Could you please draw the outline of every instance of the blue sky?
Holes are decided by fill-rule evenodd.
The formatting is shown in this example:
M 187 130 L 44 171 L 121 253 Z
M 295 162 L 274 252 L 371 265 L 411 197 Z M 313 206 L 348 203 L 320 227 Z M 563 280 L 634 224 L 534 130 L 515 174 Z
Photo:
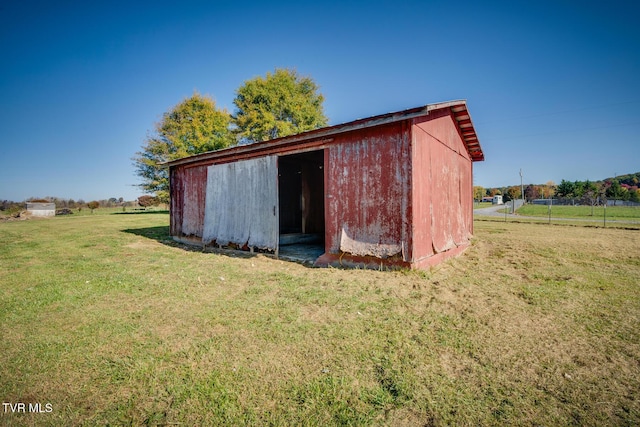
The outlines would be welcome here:
M 517 184 L 521 167 L 525 183 L 543 183 L 548 181 L 596 179 L 639 171 L 640 80 L 640 3 L 628 1 L 512 1 L 280 2 L 152 1 L 0 1 L 0 199 L 20 201 L 30 197 L 53 196 L 85 200 L 123 197 L 129 201 L 141 195 L 131 159 L 163 113 L 195 91 L 213 96 L 219 106 L 233 112 L 234 92 L 244 81 L 281 67 L 294 68 L 301 74 L 313 77 L 325 97 L 325 111 L 332 124 L 442 101 L 466 98 L 486 159 L 474 165 L 474 184 L 489 187 Z

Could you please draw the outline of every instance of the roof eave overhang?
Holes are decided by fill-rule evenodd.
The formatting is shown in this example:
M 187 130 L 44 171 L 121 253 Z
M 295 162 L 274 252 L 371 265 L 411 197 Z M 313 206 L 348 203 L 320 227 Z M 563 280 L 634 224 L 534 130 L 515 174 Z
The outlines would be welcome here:
M 484 155 L 482 150 L 465 101 L 459 104 L 451 106 L 451 110 L 464 143 L 470 156 L 473 161 L 484 161 Z

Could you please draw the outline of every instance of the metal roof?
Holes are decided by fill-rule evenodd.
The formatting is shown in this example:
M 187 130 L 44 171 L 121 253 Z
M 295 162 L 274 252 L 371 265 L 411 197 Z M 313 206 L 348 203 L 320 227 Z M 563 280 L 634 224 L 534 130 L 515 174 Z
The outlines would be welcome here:
M 420 117 L 427 116 L 433 111 L 450 108 L 463 141 L 469 152 L 472 161 L 481 161 L 485 159 L 467 107 L 466 100 L 455 100 L 441 103 L 428 104 L 424 106 L 370 117 L 332 126 L 320 128 L 302 133 L 246 145 L 237 146 L 190 156 L 164 163 L 168 167 L 216 159 L 229 159 L 230 161 L 241 158 L 278 153 L 284 150 L 302 148 L 306 143 L 331 142 L 333 136 L 343 133 Z

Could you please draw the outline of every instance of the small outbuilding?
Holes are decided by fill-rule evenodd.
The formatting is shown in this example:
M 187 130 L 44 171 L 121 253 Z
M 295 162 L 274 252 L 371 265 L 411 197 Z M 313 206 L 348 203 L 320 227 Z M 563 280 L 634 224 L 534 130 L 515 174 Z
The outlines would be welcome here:
M 55 203 L 35 202 L 27 202 L 26 205 L 27 212 L 29 212 L 32 216 L 37 217 L 51 217 L 55 216 L 55 209 L 56 211 Z
M 473 162 L 483 160 L 484 156 L 465 101 L 461 100 L 434 104 L 381 115 L 272 140 L 205 153 L 169 162 L 171 204 L 170 233 L 179 242 L 255 251 L 260 250 L 295 259 L 311 258 L 316 265 L 340 264 L 426 268 L 447 258 L 460 254 L 470 243 L 473 231 Z

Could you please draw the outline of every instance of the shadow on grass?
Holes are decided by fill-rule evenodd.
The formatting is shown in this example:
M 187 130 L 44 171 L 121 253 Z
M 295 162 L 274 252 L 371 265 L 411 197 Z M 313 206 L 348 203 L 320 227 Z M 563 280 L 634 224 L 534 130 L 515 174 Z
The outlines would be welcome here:
M 175 243 L 170 235 L 170 229 L 168 225 L 164 226 L 146 227 L 143 228 L 129 229 L 120 230 L 127 233 L 128 233 L 155 240 L 161 243 L 166 244 L 171 243 Z
M 268 256 L 273 256 L 273 254 L 257 252 L 251 253 L 251 252 L 235 249 L 215 248 L 210 246 L 198 245 L 191 245 L 175 241 L 170 234 L 170 228 L 167 224 L 166 226 L 144 227 L 145 228 L 125 229 L 120 231 L 155 240 L 164 245 L 182 249 L 191 252 L 203 252 L 214 253 L 236 258 L 251 258 L 260 254 Z

